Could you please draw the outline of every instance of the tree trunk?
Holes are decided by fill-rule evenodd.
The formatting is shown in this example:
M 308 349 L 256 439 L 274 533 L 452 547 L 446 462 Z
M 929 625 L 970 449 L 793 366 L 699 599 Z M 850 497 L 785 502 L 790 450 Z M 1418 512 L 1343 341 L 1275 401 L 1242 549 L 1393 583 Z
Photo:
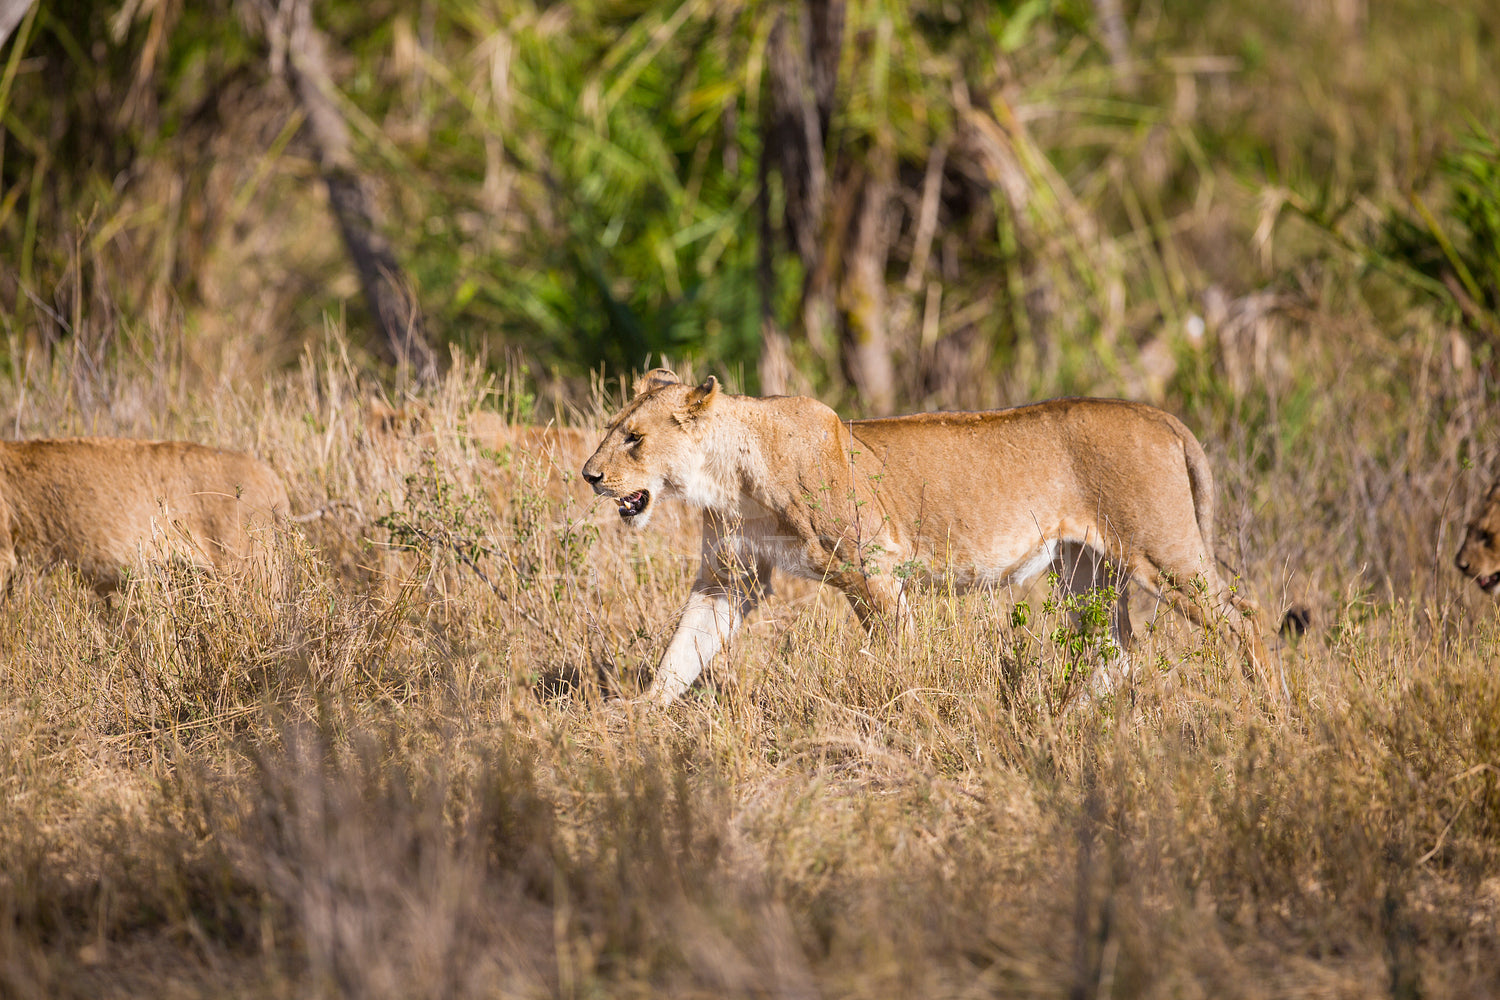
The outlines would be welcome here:
M 787 242 L 802 262 L 805 278 L 800 312 L 803 336 L 818 339 L 826 317 L 834 312 L 830 282 L 824 280 L 824 242 L 827 237 L 828 173 L 825 153 L 828 130 L 833 112 L 844 17 L 844 0 L 806 0 L 794 16 L 778 15 L 767 43 L 768 96 L 762 121 L 763 148 L 760 169 L 761 256 L 759 282 L 762 304 L 763 347 L 760 368 L 762 390 L 771 394 L 787 391 L 791 379 L 789 339 L 774 320 L 774 268 L 772 263 L 776 238 L 770 215 L 769 172 L 774 169 L 781 178 L 785 202 L 780 222 Z
M 871 151 L 869 172 L 857 192 L 858 209 L 850 229 L 838 297 L 841 348 L 846 373 L 867 411 L 877 415 L 889 414 L 894 407 L 895 381 L 887 329 L 886 270 L 889 249 L 888 216 L 893 190 L 893 158 L 890 150 L 878 149 Z
M 438 372 L 438 357 L 428 341 L 420 305 L 390 246 L 374 226 L 371 208 L 349 147 L 349 130 L 333 98 L 333 84 L 327 68 L 327 42 L 312 21 L 308 0 L 282 0 L 274 9 L 268 0 L 262 0 L 260 7 L 272 49 L 272 70 L 285 76 L 306 114 L 306 133 L 316 152 L 334 216 L 359 279 L 386 359 L 420 382 L 433 380 Z
M 883 147 L 869 151 L 867 164 L 849 163 L 832 171 L 827 161 L 828 136 L 834 111 L 845 10 L 843 0 L 804 0 L 795 16 L 779 16 L 768 37 L 768 98 L 763 126 L 763 157 L 760 167 L 762 332 L 761 380 L 763 391 L 783 392 L 791 379 L 789 338 L 778 329 L 773 313 L 774 269 L 771 262 L 775 238 L 769 214 L 769 173 L 773 168 L 781 177 L 785 203 L 781 221 L 786 241 L 801 261 L 805 275 L 799 312 L 800 330 L 814 348 L 836 347 L 843 371 L 869 413 L 889 413 L 894 405 L 895 381 L 887 331 L 885 273 L 889 250 L 888 218 L 894 187 L 894 152 Z M 842 176 L 837 193 L 831 190 L 830 176 Z

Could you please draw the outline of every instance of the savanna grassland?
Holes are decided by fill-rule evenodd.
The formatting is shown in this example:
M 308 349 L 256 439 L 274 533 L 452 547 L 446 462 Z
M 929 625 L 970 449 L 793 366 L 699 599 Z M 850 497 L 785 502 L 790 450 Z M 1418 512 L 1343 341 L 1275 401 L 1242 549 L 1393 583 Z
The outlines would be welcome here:
M 778 591 L 689 695 L 665 712 L 629 712 L 675 624 L 697 563 L 697 523 L 685 510 L 636 533 L 577 479 L 578 453 L 509 442 L 475 413 L 598 433 L 631 367 L 666 350 L 683 374 L 714 372 L 734 391 L 760 391 L 754 224 L 756 80 L 723 69 L 766 40 L 765 6 L 689 3 L 320 8 L 372 191 L 449 360 L 426 382 L 382 362 L 297 136 L 297 112 L 247 70 L 260 50 L 232 33 L 239 4 L 211 25 L 171 5 L 134 4 L 113 12 L 86 74 L 86 16 L 44 4 L 3 55 L 1 416 L 7 438 L 78 433 L 198 440 L 258 455 L 285 477 L 295 514 L 274 539 L 286 586 L 271 592 L 176 566 L 146 571 L 104 601 L 65 567 L 25 567 L 0 608 L 0 997 L 1490 997 L 1500 995 L 1500 614 L 1451 567 L 1463 522 L 1500 466 L 1500 16 L 1485 3 L 1144 4 L 1125 7 L 1126 61 L 1111 57 L 1110 4 L 849 5 L 850 45 L 884 54 L 908 94 L 901 115 L 882 117 L 862 70 L 879 61 L 846 55 L 846 144 L 886 156 L 898 201 L 922 219 L 925 176 L 941 227 L 893 223 L 886 280 L 896 408 L 990 407 L 1075 392 L 1144 399 L 1177 413 L 1203 442 L 1217 474 L 1219 553 L 1267 612 L 1261 625 L 1284 672 L 1289 702 L 1246 678 L 1232 642 L 1164 613 L 1139 634 L 1132 682 L 1112 697 L 1078 704 L 1098 638 L 1057 609 L 1047 587 L 917 599 L 915 635 L 902 645 L 863 635 L 842 597 L 810 583 L 777 579 Z M 777 314 L 795 384 L 855 415 L 875 408 L 834 332 L 801 331 L 802 266 L 785 246 L 777 252 Z M 959 77 L 991 87 L 1003 129 L 952 114 Z M 705 89 L 739 110 L 744 155 L 731 164 Z M 116 175 L 68 144 L 108 132 Z M 1300 639 L 1271 639 L 1285 608 L 1306 609 Z M 693 106 L 632 104 L 642 86 Z M 172 44 L 189 29 L 219 60 Z

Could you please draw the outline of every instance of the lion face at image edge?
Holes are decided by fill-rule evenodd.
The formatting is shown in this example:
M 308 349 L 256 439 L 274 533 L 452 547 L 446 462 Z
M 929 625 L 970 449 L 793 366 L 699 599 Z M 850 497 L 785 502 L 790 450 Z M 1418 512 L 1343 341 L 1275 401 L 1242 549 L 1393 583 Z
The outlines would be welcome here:
M 1455 566 L 1488 594 L 1495 595 L 1500 592 L 1500 481 L 1487 492 L 1480 509 L 1468 523 L 1462 545 L 1455 558 Z
M 711 376 L 700 386 L 683 385 L 672 372 L 658 368 L 636 381 L 634 399 L 608 424 L 604 439 L 582 469 L 583 477 L 597 494 L 615 499 L 621 520 L 643 527 L 654 512 L 656 500 L 666 497 L 684 498 L 695 476 L 690 460 L 696 453 L 692 427 L 718 394 L 718 381 Z

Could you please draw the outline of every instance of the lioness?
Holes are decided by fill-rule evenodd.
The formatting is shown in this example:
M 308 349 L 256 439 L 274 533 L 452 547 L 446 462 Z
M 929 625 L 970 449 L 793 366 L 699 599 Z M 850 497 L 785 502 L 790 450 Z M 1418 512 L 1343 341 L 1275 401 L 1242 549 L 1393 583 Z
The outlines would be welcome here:
M 154 561 L 181 559 L 203 567 L 237 567 L 251 557 L 253 536 L 289 511 L 288 497 L 281 479 L 267 465 L 247 455 L 189 443 L 97 438 L 66 439 L 0 442 L 0 597 L 8 590 L 20 558 L 44 565 L 70 563 L 102 596 L 119 587 L 126 570 Z
M 772 567 L 839 586 L 867 629 L 908 618 L 904 583 L 910 577 L 944 577 L 960 587 L 1023 583 L 1052 566 L 1075 593 L 1108 583 L 1119 586 L 1111 635 L 1122 652 L 1132 638 L 1125 584 L 1131 579 L 1164 596 L 1200 625 L 1209 615 L 1190 595 L 1200 590 L 1223 617 L 1258 672 L 1268 663 L 1262 642 L 1245 617 L 1255 606 L 1229 588 L 1216 570 L 1212 540 L 1214 504 L 1211 474 L 1202 447 L 1178 419 L 1153 407 L 1118 400 L 1063 399 L 1001 411 L 927 414 L 844 422 L 827 405 L 802 397 L 750 398 L 723 393 L 713 376 L 695 388 L 660 368 L 637 380 L 634 398 L 607 425 L 605 438 L 581 472 L 596 492 L 616 499 L 620 516 L 637 526 L 647 523 L 660 500 L 674 496 L 704 510 L 702 562 L 684 613 L 645 698 L 663 707 L 683 692 L 769 590 Z
M 1460 572 L 1469 577 L 1487 594 L 1496 595 L 1500 592 L 1500 478 L 1487 491 L 1480 508 L 1467 525 L 1463 542 L 1455 557 L 1455 566 Z

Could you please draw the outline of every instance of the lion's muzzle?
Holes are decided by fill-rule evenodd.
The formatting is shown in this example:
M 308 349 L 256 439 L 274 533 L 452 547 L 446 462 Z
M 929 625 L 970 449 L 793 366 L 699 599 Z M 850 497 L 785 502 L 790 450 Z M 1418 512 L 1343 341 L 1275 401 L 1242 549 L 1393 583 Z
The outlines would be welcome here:
M 1478 574 L 1473 571 L 1469 557 L 1467 559 L 1468 545 L 1458 553 L 1454 561 L 1455 566 L 1460 572 L 1474 580 L 1475 584 L 1487 594 L 1495 594 L 1500 588 L 1500 571 L 1493 572 L 1488 574 Z
M 604 485 L 604 473 L 591 471 L 587 463 L 582 470 L 582 477 L 598 495 L 611 497 L 616 500 L 619 515 L 622 519 L 629 520 L 642 514 L 648 507 L 652 499 L 649 491 L 644 489 L 634 491 L 624 495 Z

